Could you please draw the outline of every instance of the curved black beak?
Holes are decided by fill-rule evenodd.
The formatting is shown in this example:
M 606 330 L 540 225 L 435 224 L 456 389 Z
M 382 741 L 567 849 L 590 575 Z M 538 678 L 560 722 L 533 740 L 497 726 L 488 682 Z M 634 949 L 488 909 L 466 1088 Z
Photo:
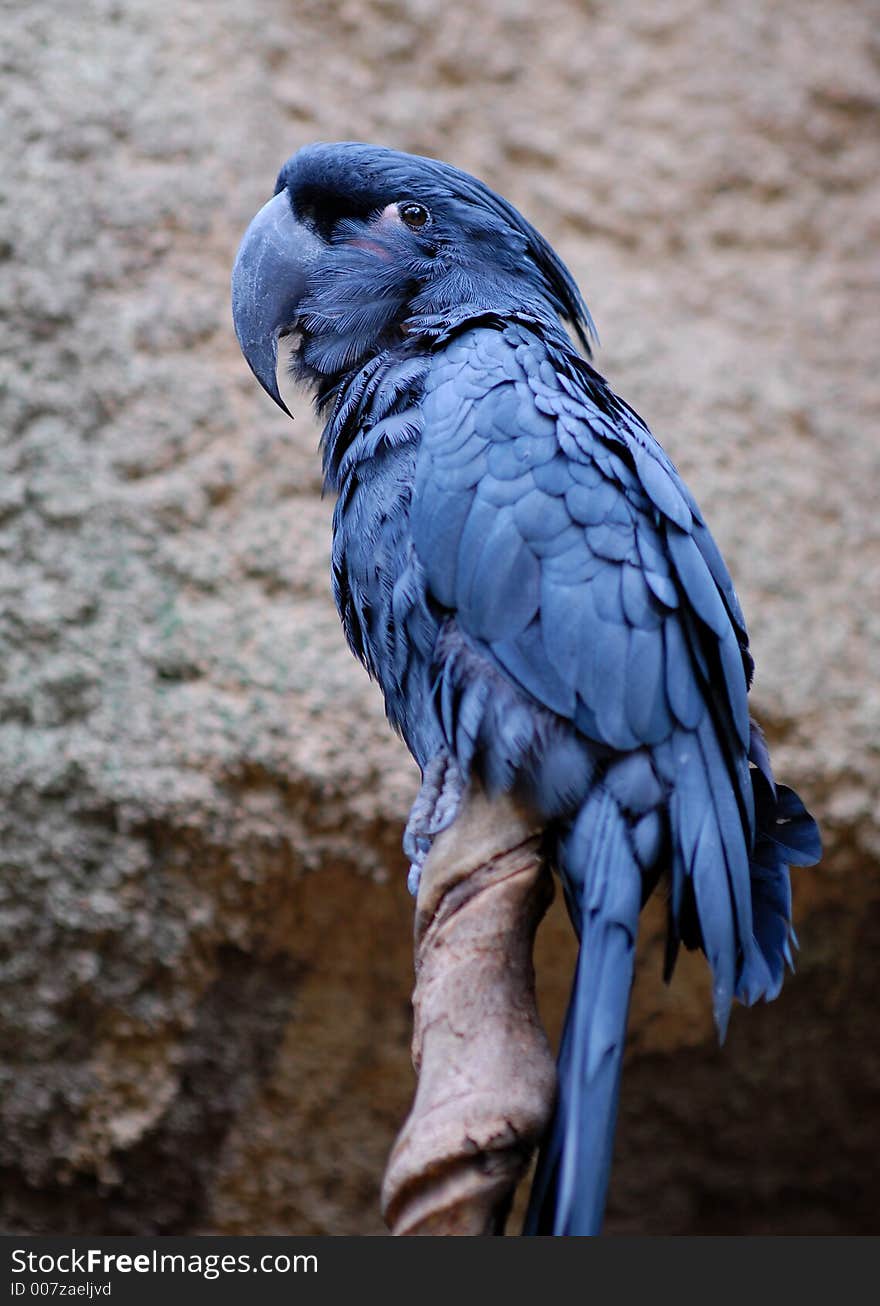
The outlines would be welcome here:
M 282 191 L 265 204 L 250 223 L 240 245 L 232 273 L 232 309 L 236 335 L 245 358 L 261 386 L 285 412 L 290 413 L 280 395 L 276 378 L 279 334 L 294 324 L 310 269 L 324 249 L 324 244 L 316 234 L 295 218 L 288 192 Z

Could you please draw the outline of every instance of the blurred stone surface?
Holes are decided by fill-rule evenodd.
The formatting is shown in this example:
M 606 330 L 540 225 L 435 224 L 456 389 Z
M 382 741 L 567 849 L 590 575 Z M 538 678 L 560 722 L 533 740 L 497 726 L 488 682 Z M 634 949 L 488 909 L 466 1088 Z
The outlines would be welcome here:
M 257 0 L 253 5 L 185 0 L 36 0 L 3 6 L 0 270 L 3 435 L 0 450 L 0 933 L 0 1184 L 4 1232 L 378 1234 L 381 1168 L 410 1100 L 411 917 L 398 838 L 416 778 L 370 684 L 344 648 L 327 583 L 329 504 L 320 501 L 315 427 L 305 412 L 291 425 L 252 383 L 231 333 L 227 281 L 238 238 L 287 154 L 310 139 L 365 138 L 447 157 L 499 187 L 548 233 L 579 278 L 604 338 L 598 363 L 676 458 L 706 511 L 738 582 L 759 663 L 754 697 L 782 777 L 799 788 L 822 821 L 828 850 L 821 869 L 796 875 L 799 970 L 773 1006 L 735 1014 L 726 1047 L 715 1047 L 702 961 L 688 957 L 668 990 L 659 980 L 659 909 L 646 920 L 609 1213 L 608 1232 L 877 1233 L 880 1063 L 874 1007 L 880 951 L 880 541 L 877 527 L 880 40 L 871 0 L 722 4 L 498 0 L 439 8 L 425 0 Z M 557 1027 L 572 949 L 558 908 L 543 933 L 539 965 L 549 1024 Z

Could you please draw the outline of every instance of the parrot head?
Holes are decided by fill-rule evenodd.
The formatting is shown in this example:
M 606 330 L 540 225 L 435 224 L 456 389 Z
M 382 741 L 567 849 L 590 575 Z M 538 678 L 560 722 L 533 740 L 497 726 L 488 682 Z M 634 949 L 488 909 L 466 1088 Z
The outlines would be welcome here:
M 383 348 L 470 315 L 519 312 L 555 323 L 560 317 L 571 324 L 587 354 L 594 326 L 571 274 L 544 238 L 505 200 L 476 178 L 436 160 L 358 142 L 308 145 L 287 161 L 280 171 L 273 196 L 253 219 L 240 245 L 232 276 L 233 319 L 243 354 L 264 390 L 287 412 L 277 386 L 278 343 L 282 335 L 296 337 L 290 365 L 295 378 L 317 386 L 346 372 Z

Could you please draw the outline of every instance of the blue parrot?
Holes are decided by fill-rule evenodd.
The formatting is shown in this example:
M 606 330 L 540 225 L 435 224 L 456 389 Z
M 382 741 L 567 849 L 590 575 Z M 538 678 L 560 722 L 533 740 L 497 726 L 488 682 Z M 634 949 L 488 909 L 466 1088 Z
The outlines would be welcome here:
M 404 836 L 413 891 L 433 837 L 453 821 L 468 783 L 515 796 L 539 819 L 581 944 L 558 1062 L 558 1101 L 539 1159 L 525 1233 L 594 1236 L 600 1231 L 610 1168 L 639 912 L 662 877 L 668 886 L 667 979 L 680 946 L 702 949 L 712 969 L 715 1020 L 722 1038 L 733 998 L 747 1004 L 777 996 L 793 944 L 789 865 L 812 865 L 820 856 L 819 830 L 794 791 L 774 782 L 765 740 L 747 710 L 753 666 L 741 607 L 723 559 L 688 488 L 641 418 L 615 394 L 590 362 L 594 324 L 572 276 L 539 232 L 486 184 L 444 163 L 364 143 L 308 145 L 283 165 L 273 195 L 244 234 L 232 275 L 233 317 L 241 349 L 261 385 L 286 412 L 276 378 L 279 337 L 290 336 L 292 377 L 311 388 L 323 425 L 324 485 L 336 495 L 332 547 L 333 593 L 350 647 L 383 690 L 387 714 L 421 768 L 423 782 Z

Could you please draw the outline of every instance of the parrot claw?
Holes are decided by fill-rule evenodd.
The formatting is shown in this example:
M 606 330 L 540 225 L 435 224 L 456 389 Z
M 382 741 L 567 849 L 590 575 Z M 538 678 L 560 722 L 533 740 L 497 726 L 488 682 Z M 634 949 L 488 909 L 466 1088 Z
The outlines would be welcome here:
M 407 881 L 408 890 L 413 897 L 417 895 L 423 866 L 431 850 L 434 838 L 453 823 L 459 812 L 465 789 L 464 776 L 453 758 L 446 751 L 440 751 L 425 768 L 421 787 L 412 808 L 403 836 L 403 850 L 411 863 Z

